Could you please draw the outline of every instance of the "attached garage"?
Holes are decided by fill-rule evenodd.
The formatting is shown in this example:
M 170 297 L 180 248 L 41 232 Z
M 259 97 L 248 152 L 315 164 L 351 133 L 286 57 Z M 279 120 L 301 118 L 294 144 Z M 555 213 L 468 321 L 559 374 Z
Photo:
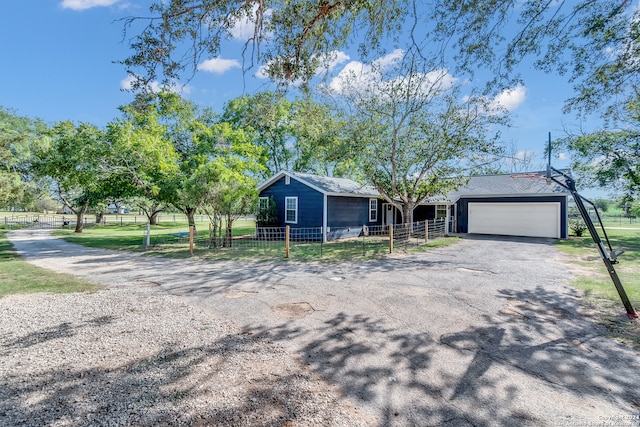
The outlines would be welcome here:
M 470 177 L 466 185 L 449 195 L 449 199 L 454 205 L 453 214 L 454 232 L 465 233 L 531 237 L 560 238 L 568 238 L 568 191 L 555 183 L 547 184 L 544 172 L 531 172 L 521 174 L 487 175 Z
M 493 203 L 483 202 L 468 202 L 468 233 L 516 236 L 535 237 L 561 238 L 561 202 L 497 202 Z

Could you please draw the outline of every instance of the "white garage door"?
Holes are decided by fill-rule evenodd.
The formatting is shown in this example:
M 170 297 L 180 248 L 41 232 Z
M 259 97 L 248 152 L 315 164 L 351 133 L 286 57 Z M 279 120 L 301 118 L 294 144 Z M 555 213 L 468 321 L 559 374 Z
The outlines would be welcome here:
M 522 203 L 482 203 L 470 202 L 468 206 L 468 233 L 537 237 L 543 237 L 560 238 L 560 203 L 556 202 Z

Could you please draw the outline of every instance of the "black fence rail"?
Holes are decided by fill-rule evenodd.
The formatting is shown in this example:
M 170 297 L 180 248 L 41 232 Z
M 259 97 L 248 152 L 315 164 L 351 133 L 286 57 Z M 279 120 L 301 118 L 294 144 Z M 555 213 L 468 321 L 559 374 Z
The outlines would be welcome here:
M 17 215 L 15 216 L 5 216 L 0 222 L 4 227 L 6 229 L 30 228 L 45 229 L 68 228 L 74 228 L 76 223 L 75 217 L 54 215 Z M 85 218 L 85 224 L 88 222 Z

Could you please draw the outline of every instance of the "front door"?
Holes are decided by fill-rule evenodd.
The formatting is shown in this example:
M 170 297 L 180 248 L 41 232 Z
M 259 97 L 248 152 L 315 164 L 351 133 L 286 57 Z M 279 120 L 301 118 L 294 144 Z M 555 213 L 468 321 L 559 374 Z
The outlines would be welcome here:
M 395 215 L 396 209 L 391 204 L 387 203 L 383 203 L 382 208 L 383 206 L 383 223 L 386 227 L 395 223 Z

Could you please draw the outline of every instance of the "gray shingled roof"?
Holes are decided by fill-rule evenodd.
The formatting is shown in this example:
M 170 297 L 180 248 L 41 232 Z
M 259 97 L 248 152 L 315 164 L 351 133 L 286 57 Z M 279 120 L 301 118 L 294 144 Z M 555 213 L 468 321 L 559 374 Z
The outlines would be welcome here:
M 289 175 L 315 187 L 325 193 L 333 195 L 348 195 L 363 196 L 378 197 L 379 194 L 376 188 L 360 184 L 355 181 L 346 178 L 326 177 L 306 173 L 294 172 L 285 172 Z
M 461 197 L 470 196 L 510 196 L 562 194 L 568 193 L 568 191 L 556 183 L 547 184 L 545 170 L 540 172 L 518 173 L 498 175 L 471 176 L 467 184 L 459 189 L 448 194 L 448 198 L 452 201 L 454 201 Z
M 440 196 L 429 199 L 431 203 L 448 201 L 454 202 L 461 197 L 518 196 L 560 194 L 567 194 L 567 190 L 555 183 L 547 184 L 545 171 L 536 172 L 490 175 L 472 176 L 466 185 L 455 191 L 451 192 L 445 196 Z M 375 187 L 360 184 L 348 178 L 325 177 L 307 173 L 283 171 L 258 187 L 260 188 L 267 186 L 274 180 L 286 175 L 298 180 L 326 194 L 335 195 L 370 197 L 378 197 L 379 193 Z

